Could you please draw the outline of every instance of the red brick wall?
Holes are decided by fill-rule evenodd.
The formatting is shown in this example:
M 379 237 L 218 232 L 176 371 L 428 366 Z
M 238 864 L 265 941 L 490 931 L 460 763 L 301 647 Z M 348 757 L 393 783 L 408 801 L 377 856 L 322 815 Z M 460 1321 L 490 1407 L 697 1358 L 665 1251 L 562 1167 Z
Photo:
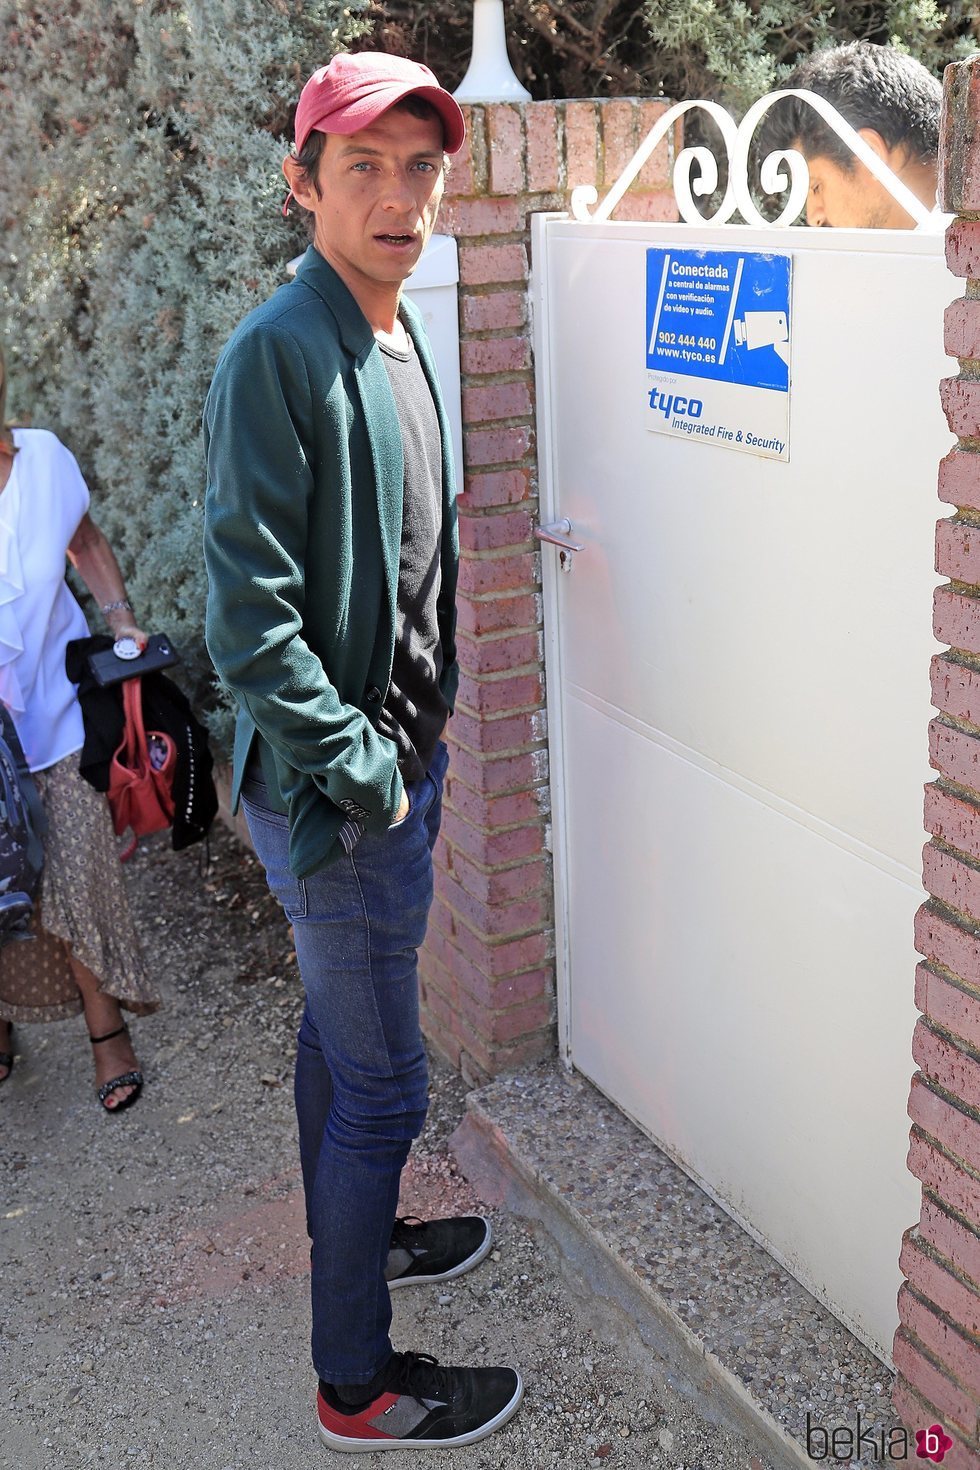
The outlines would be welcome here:
M 437 849 L 437 891 L 421 966 L 424 1028 L 470 1081 L 548 1054 L 554 1046 L 553 897 L 548 841 L 548 784 L 539 555 L 533 533 L 537 512 L 533 374 L 528 301 L 529 215 L 568 207 L 569 189 L 582 183 L 608 189 L 667 104 L 628 100 L 476 105 L 467 108 L 468 142 L 453 164 L 439 227 L 457 238 L 460 254 L 460 314 L 465 464 L 460 509 L 459 654 L 462 674 L 457 709 L 447 731 L 452 757 L 446 793 L 443 837 Z M 617 210 L 616 218 L 677 218 L 667 178 L 671 152 L 663 144 Z
M 944 208 L 959 216 L 947 234 L 947 260 L 952 274 L 966 279 L 966 294 L 946 310 L 946 349 L 960 360 L 960 375 L 941 384 L 941 395 L 949 426 L 961 441 L 939 466 L 939 499 L 956 509 L 937 525 L 936 568 L 948 581 L 936 590 L 934 627 L 938 640 L 951 646 L 932 660 L 932 699 L 939 713 L 930 728 L 930 759 L 939 776 L 926 790 L 925 823 L 931 836 L 924 853 L 924 884 L 930 896 L 916 919 L 916 947 L 925 958 L 917 970 L 915 998 L 921 1015 L 914 1034 L 913 1053 L 917 1068 L 908 1105 L 912 1122 L 909 1167 L 923 1185 L 920 1221 L 906 1233 L 900 1262 L 906 1279 L 899 1294 L 900 1327 L 895 1337 L 895 1406 L 911 1430 L 941 1422 L 955 1444 L 942 1463 L 951 1470 L 980 1470 L 980 953 L 980 381 L 980 164 L 980 62 L 973 61 L 946 68 L 939 190 Z

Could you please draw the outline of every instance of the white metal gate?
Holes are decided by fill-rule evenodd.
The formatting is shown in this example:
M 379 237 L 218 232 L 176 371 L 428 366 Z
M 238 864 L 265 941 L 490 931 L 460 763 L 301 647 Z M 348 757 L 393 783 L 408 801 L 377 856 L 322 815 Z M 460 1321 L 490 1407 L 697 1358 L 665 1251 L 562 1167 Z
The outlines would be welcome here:
M 901 1234 L 918 1217 L 919 1185 L 907 1172 L 914 912 L 920 901 L 921 786 L 929 777 L 926 749 L 936 463 L 951 442 L 938 403 L 943 308 L 951 295 L 939 236 L 910 233 L 597 223 L 538 218 L 533 244 L 542 523 L 568 519 L 577 551 L 565 576 L 555 547 L 543 546 L 562 1046 L 565 1054 L 885 1359 L 896 1327 Z M 794 270 L 790 461 L 786 464 L 650 432 L 645 423 L 645 256 L 650 246 L 791 252 Z

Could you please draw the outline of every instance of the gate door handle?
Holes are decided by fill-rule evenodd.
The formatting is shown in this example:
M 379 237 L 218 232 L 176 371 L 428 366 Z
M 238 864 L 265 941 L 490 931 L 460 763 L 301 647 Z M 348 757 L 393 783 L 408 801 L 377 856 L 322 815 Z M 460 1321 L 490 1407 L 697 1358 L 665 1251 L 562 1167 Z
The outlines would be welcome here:
M 535 534 L 537 539 L 557 546 L 567 552 L 580 552 L 585 549 L 584 545 L 569 539 L 572 528 L 571 521 L 566 518 L 535 527 Z

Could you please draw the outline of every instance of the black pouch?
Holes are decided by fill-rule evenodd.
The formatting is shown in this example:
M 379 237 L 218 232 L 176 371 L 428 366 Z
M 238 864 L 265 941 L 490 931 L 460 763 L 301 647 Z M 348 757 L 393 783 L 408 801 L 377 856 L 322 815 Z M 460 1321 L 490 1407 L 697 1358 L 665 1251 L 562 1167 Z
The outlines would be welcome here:
M 88 660 L 90 670 L 99 687 L 108 687 L 134 677 L 171 667 L 180 662 L 179 657 L 166 635 L 156 634 L 149 637 L 146 648 L 135 658 L 127 659 L 119 658 L 111 648 L 90 654 Z

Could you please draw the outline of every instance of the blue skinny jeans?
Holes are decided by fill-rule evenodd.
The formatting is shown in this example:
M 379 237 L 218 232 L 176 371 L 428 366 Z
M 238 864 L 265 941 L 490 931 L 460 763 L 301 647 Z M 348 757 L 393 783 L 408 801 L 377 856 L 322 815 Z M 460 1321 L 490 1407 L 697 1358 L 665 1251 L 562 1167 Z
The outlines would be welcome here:
M 307 1002 L 298 1036 L 295 1093 L 308 1229 L 311 1238 L 312 1356 L 317 1375 L 328 1382 L 354 1385 L 369 1382 L 390 1357 L 391 1304 L 384 1272 L 399 1195 L 400 1176 L 412 1143 L 421 1131 L 427 1111 L 428 1072 L 419 1019 L 417 951 L 424 940 L 433 893 L 432 852 L 440 826 L 443 782 L 448 763 L 448 749 L 441 741 L 425 778 L 406 786 L 411 806 L 405 819 L 380 834 L 363 834 L 349 853 L 307 879 L 295 879 L 288 867 L 288 818 L 270 810 L 263 783 L 247 775 L 242 788 L 242 803 L 255 849 L 265 868 L 269 886 L 290 921 Z

